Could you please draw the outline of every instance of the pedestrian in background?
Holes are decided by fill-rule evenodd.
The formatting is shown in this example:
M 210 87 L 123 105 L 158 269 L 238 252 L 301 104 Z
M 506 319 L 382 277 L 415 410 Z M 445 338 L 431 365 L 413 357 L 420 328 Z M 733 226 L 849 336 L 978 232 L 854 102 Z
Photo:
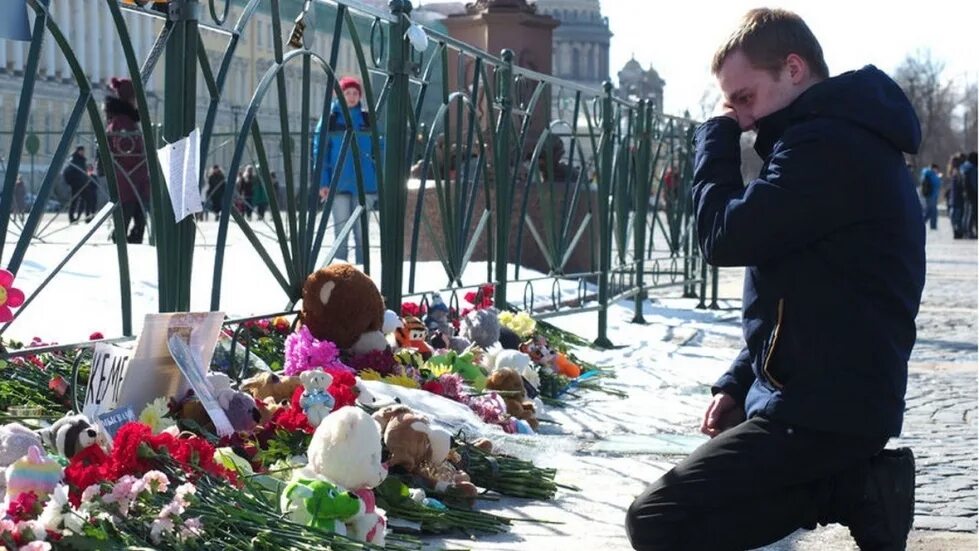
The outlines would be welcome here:
M 961 165 L 965 162 L 967 156 L 963 153 L 957 153 L 950 158 L 946 175 L 948 182 L 946 194 L 946 201 L 948 208 L 949 216 L 953 230 L 953 235 L 954 239 L 961 239 L 964 235 L 964 231 L 963 224 L 965 212 L 967 208 L 964 179 L 960 169 Z
M 966 198 L 966 212 L 963 222 L 963 229 L 966 235 L 971 239 L 976 239 L 979 234 L 977 230 L 977 222 L 979 222 L 979 187 L 977 183 L 977 173 L 979 173 L 979 165 L 977 165 L 977 152 L 973 151 L 968 154 L 966 161 L 960 168 L 963 176 L 963 180 Z
M 925 204 L 923 213 L 925 221 L 932 230 L 936 230 L 938 217 L 937 208 L 939 198 L 941 193 L 942 183 L 939 165 L 933 163 L 930 167 L 922 168 L 920 180 L 921 194 Z
M 88 164 L 85 155 L 85 146 L 78 146 L 74 151 L 68 163 L 63 172 L 64 179 L 69 188 L 70 195 L 68 215 L 70 224 L 77 223 L 83 212 L 85 207 L 83 194 L 83 189 L 87 183 L 88 175 L 86 169 Z
M 107 133 L 112 167 L 100 167 L 100 172 L 104 174 L 108 168 L 114 171 L 127 236 L 127 243 L 139 244 L 143 241 L 146 224 L 146 211 L 149 199 L 150 183 L 147 159 L 144 147 L 144 143 L 139 123 L 140 117 L 135 104 L 135 89 L 130 79 L 111 78 L 109 88 L 111 93 L 106 97 L 104 107 L 107 120 Z
M 331 214 L 335 240 L 340 238 L 340 233 L 359 201 L 359 197 L 355 163 L 359 165 L 365 197 L 365 206 L 369 211 L 377 203 L 377 185 L 371 139 L 368 133 L 373 125 L 368 113 L 361 105 L 362 89 L 361 84 L 355 77 L 345 76 L 339 82 L 343 95 L 343 99 L 353 120 L 348 121 L 343 111 L 339 97 L 332 102 L 331 110 L 327 121 L 320 120 L 317 124 L 312 147 L 314 163 L 319 157 L 319 136 L 322 126 L 326 125 L 326 135 L 323 170 L 319 186 L 319 199 L 324 202 L 330 194 L 334 194 Z M 355 138 L 359 147 L 359 158 L 355 153 L 353 147 L 349 147 L 340 167 L 339 178 L 335 188 L 331 186 L 334 169 L 341 163 L 340 156 L 344 133 L 349 127 L 356 132 Z M 355 248 L 355 263 L 363 264 L 365 254 L 361 225 L 357 222 L 353 229 Z M 347 239 L 342 239 L 336 249 L 336 259 L 349 260 Z

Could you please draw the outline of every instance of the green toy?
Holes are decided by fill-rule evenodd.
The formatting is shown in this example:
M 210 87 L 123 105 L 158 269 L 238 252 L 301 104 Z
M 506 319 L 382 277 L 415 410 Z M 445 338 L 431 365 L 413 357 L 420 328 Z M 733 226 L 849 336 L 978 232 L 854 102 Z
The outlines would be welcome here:
M 361 500 L 353 493 L 341 490 L 336 486 L 324 480 L 299 478 L 289 483 L 285 488 L 281 496 L 280 505 L 283 512 L 289 515 L 292 520 L 298 523 L 330 531 L 342 535 L 346 535 L 345 521 L 357 515 L 361 509 Z
M 458 374 L 478 391 L 483 391 L 486 381 L 486 374 L 479 365 L 474 362 L 475 356 L 472 351 L 468 351 L 462 354 L 452 351 L 432 357 L 427 362 L 433 365 L 450 367 L 454 373 Z

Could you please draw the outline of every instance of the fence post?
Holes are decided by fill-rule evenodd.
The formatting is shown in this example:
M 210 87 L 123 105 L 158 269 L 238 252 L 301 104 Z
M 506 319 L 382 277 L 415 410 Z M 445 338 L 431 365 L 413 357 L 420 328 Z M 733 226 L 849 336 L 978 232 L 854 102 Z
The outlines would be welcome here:
M 639 103 L 639 113 L 637 129 L 638 138 L 637 149 L 637 165 L 634 202 L 634 218 L 633 222 L 634 238 L 634 254 L 635 270 L 638 290 L 635 299 L 633 323 L 645 323 L 643 312 L 643 303 L 647 297 L 644 282 L 646 235 L 648 208 L 651 184 L 650 171 L 650 157 L 652 144 L 651 135 L 652 129 L 651 102 L 642 99 Z
M 196 127 L 197 89 L 197 66 L 199 42 L 198 23 L 201 5 L 198 0 L 172 0 L 169 4 L 169 20 L 172 25 L 172 33 L 166 45 L 163 137 L 165 143 L 174 143 L 189 135 Z M 195 231 L 195 220 L 190 216 L 177 223 L 174 218 L 169 194 L 163 189 L 153 191 L 152 213 L 154 220 L 159 275 L 159 310 L 163 312 L 186 311 L 190 309 L 190 294 Z M 147 152 L 148 162 L 152 162 L 154 152 Z M 161 167 L 165 172 L 170 167 Z
M 495 281 L 494 302 L 501 307 L 505 308 L 507 304 L 507 291 L 510 223 L 513 211 L 511 177 L 510 173 L 512 89 L 512 70 L 514 51 L 505 48 L 501 53 L 503 63 L 495 77 L 497 100 L 500 107 L 499 121 L 495 135 L 495 141 L 492 145 L 493 149 L 493 169 L 495 188 L 496 218 Z
M 404 242 L 407 194 L 406 182 L 407 166 L 407 145 L 409 86 L 409 44 L 405 36 L 410 24 L 408 16 L 413 9 L 410 0 L 390 0 L 389 7 L 396 20 L 391 26 L 388 44 L 388 67 L 390 87 L 386 108 L 384 126 L 386 139 L 383 178 L 379 188 L 381 245 L 381 291 L 388 308 L 399 311 L 401 302 L 403 278 Z
M 599 291 L 598 334 L 594 344 L 599 347 L 608 348 L 613 346 L 607 335 L 609 295 L 609 282 L 610 274 L 612 237 L 610 214 L 610 196 L 614 175 L 612 171 L 614 148 L 614 135 L 616 122 L 613 118 L 612 93 L 613 87 L 610 81 L 603 84 L 602 113 L 602 133 L 600 145 L 600 162 L 598 174 L 598 202 L 599 234 L 601 238 L 599 261 Z
M 712 266 L 712 286 L 711 303 L 709 308 L 713 310 L 718 310 L 719 306 L 717 301 L 718 297 L 718 288 L 719 284 L 718 280 L 719 270 L 717 266 Z

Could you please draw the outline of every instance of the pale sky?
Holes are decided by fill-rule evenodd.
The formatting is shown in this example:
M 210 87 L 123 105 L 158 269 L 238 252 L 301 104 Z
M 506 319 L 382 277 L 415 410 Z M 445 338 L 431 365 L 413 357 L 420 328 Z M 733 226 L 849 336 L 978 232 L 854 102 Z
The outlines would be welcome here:
M 617 73 L 632 55 L 646 68 L 651 63 L 666 82 L 664 108 L 667 113 L 680 114 L 687 108 L 695 118 L 700 115 L 700 101 L 705 89 L 715 85 L 708 66 L 713 52 L 729 35 L 742 15 L 750 9 L 763 6 L 785 8 L 800 14 L 821 43 L 831 75 L 873 64 L 890 74 L 908 54 L 923 48 L 931 49 L 932 58 L 946 62 L 945 76 L 960 82 L 975 82 L 979 65 L 979 45 L 976 38 L 979 27 L 979 2 L 951 0 L 902 0 L 886 1 L 848 0 L 785 0 L 769 3 L 740 0 L 601 0 L 602 12 L 608 17 L 611 30 L 610 67 L 613 80 L 617 80 Z

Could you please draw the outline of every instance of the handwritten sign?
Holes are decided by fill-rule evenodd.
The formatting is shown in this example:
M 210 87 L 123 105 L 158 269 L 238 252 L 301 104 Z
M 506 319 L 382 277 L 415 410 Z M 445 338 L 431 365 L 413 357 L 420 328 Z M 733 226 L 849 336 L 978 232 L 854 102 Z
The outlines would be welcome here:
M 132 353 L 130 350 L 110 344 L 97 343 L 94 350 L 92 366 L 86 391 L 83 412 L 90 419 L 95 419 L 98 415 L 115 409 L 118 405 Z
M 101 414 L 97 418 L 98 423 L 103 427 L 110 437 L 114 438 L 119 429 L 128 422 L 132 422 L 137 420 L 135 413 L 131 407 L 126 406 L 121 408 Z

